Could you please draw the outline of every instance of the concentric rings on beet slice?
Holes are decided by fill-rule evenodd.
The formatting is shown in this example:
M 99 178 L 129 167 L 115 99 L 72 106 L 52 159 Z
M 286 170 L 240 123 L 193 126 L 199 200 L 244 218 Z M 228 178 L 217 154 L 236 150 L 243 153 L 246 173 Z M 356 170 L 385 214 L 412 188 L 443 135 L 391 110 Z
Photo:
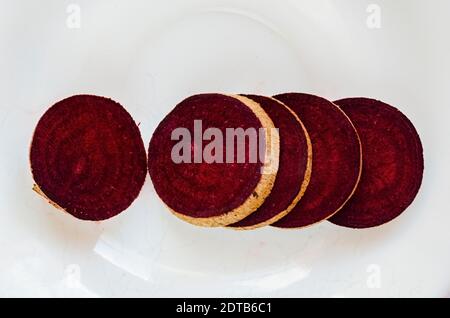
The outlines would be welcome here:
M 310 180 L 312 160 L 312 148 L 309 136 L 298 116 L 285 105 L 277 100 L 270 97 L 251 95 L 244 95 L 247 97 L 259 103 L 273 121 L 275 126 L 279 130 L 280 142 L 280 156 L 278 173 L 272 191 L 261 206 L 253 213 L 244 219 L 236 223 L 230 225 L 230 227 L 242 229 L 252 229 L 271 224 L 288 214 L 301 198 L 305 191 Z
M 76 95 L 60 101 L 50 107 L 40 119 L 34 132 L 30 153 L 30 163 L 35 185 L 34 189 L 46 198 L 54 205 L 82 220 L 104 220 L 112 217 L 128 208 L 138 195 L 144 183 L 146 175 L 146 152 L 138 127 L 130 115 L 121 105 L 110 99 L 91 95 Z
M 309 184 L 303 197 L 292 210 L 283 218 L 272 225 L 283 228 L 296 228 L 308 226 L 328 218 L 338 211 L 352 195 L 359 181 L 361 170 L 361 147 L 357 132 L 349 119 L 339 107 L 327 100 L 313 95 L 298 93 L 289 93 L 274 96 L 295 112 L 305 126 L 311 139 L 313 156 L 312 171 Z
M 360 183 L 354 195 L 344 207 L 344 208 L 330 219 L 332 223 L 346 227 L 355 228 L 365 228 L 374 227 L 386 223 L 400 215 L 412 202 L 418 193 L 422 180 L 424 167 L 423 150 L 419 135 L 410 120 L 397 109 L 383 102 L 366 98 L 347 98 L 335 102 L 350 118 L 354 124 L 361 139 L 363 154 L 363 169 Z
M 149 147 L 148 168 L 155 189 L 160 198 L 177 217 L 190 223 L 203 226 L 224 226 L 239 221 L 252 213 L 261 205 L 272 189 L 278 168 L 279 148 L 278 134 L 272 132 L 275 125 L 259 104 L 245 97 L 219 94 L 200 94 L 188 98 L 181 102 L 163 119 L 154 132 Z M 258 130 L 264 127 L 262 160 L 250 161 L 250 143 L 241 144 L 245 155 L 244 162 L 237 159 L 239 141 L 234 142 L 234 147 L 226 147 L 227 128 L 232 129 L 240 128 L 246 132 L 248 128 Z M 226 149 L 235 154 L 230 163 L 226 161 Z M 215 140 L 218 145 L 223 144 L 222 148 L 207 147 Z M 204 142 L 201 136 L 199 140 L 199 133 L 209 135 L 209 140 Z M 182 140 L 189 142 L 189 149 L 176 145 L 183 145 Z M 208 153 L 217 157 L 207 159 L 204 155 Z M 185 158 L 178 158 L 174 161 L 174 155 Z M 220 155 L 224 161 L 220 163 Z M 201 123 L 200 130 L 197 126 Z

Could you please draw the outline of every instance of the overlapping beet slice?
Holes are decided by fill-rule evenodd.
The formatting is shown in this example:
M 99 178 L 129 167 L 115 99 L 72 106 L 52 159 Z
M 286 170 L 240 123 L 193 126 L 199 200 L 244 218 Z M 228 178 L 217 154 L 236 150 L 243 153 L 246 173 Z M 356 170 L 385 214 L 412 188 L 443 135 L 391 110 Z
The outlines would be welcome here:
M 361 171 L 361 149 L 357 132 L 349 119 L 336 105 L 325 99 L 313 95 L 298 93 L 286 93 L 274 97 L 285 104 L 296 113 L 305 126 L 311 139 L 313 155 L 312 172 L 309 185 L 303 197 L 290 213 L 272 225 L 283 228 L 295 228 L 307 226 L 328 218 L 340 209 L 353 193 L 358 183 Z
M 114 216 L 126 209 L 137 197 L 144 183 L 146 174 L 146 151 L 138 127 L 128 112 L 119 104 L 107 98 L 89 95 L 76 95 L 58 102 L 47 110 L 38 123 L 33 136 L 30 153 L 31 170 L 36 183 L 35 190 L 50 200 L 52 204 L 83 220 L 103 220 Z
M 397 109 L 380 101 L 366 98 L 347 98 L 335 102 L 350 118 L 354 124 L 361 139 L 363 154 L 363 169 L 360 183 L 354 195 L 344 207 L 329 220 L 335 224 L 353 228 L 368 228 L 383 224 L 393 219 L 402 213 L 412 202 L 418 193 L 422 180 L 424 165 L 422 145 L 418 134 L 410 120 Z
M 272 191 L 258 210 L 239 222 L 230 225 L 231 227 L 243 229 L 252 229 L 273 223 L 285 216 L 297 203 L 303 195 L 310 180 L 312 159 L 312 149 L 308 133 L 295 113 L 282 103 L 272 98 L 263 96 L 251 95 L 244 95 L 257 102 L 266 112 L 270 117 L 274 123 L 275 127 L 279 129 L 280 143 L 280 154 L 279 167 L 276 180 Z
M 176 216 L 193 224 L 205 226 L 224 226 L 241 220 L 256 210 L 263 202 L 272 189 L 278 166 L 267 167 L 261 163 L 268 159 L 251 163 L 249 159 L 249 142 L 245 146 L 245 162 L 240 164 L 236 158 L 230 163 L 213 161 L 208 163 L 202 155 L 204 149 L 202 140 L 196 142 L 195 121 L 201 121 L 201 133 L 206 132 L 209 128 L 219 130 L 223 138 L 223 146 L 228 128 L 256 129 L 265 128 L 269 130 L 275 126 L 259 104 L 244 97 L 219 94 L 201 94 L 187 98 L 175 107 L 163 120 L 156 129 L 150 141 L 148 159 L 148 169 L 156 191 L 160 197 Z M 175 130 L 182 127 L 190 138 L 191 151 L 188 157 L 192 160 L 174 161 L 172 152 L 181 141 L 181 135 L 173 141 L 172 135 Z M 271 155 L 278 160 L 279 152 L 279 141 L 277 135 L 268 134 L 265 138 L 266 156 Z M 226 145 L 222 149 L 222 159 L 226 158 Z M 236 156 L 238 152 L 238 142 L 236 142 L 233 151 Z M 201 155 L 201 161 L 195 160 L 196 153 Z

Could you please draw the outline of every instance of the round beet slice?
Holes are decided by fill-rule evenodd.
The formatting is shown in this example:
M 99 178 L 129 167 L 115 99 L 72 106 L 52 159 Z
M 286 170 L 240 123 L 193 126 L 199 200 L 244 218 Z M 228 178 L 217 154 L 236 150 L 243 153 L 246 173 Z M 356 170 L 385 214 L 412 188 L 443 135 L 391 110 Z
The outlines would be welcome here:
M 244 95 L 257 102 L 267 113 L 274 123 L 275 127 L 279 129 L 280 145 L 280 152 L 279 167 L 276 179 L 272 191 L 258 210 L 239 222 L 230 225 L 230 227 L 242 229 L 252 229 L 274 223 L 290 212 L 304 194 L 310 180 L 312 160 L 312 148 L 309 136 L 298 116 L 285 105 L 277 100 L 269 97 L 253 95 Z
M 128 112 L 118 103 L 103 97 L 87 95 L 76 95 L 58 102 L 49 108 L 40 119 L 34 132 L 30 153 L 31 170 L 36 184 L 34 189 L 49 200 L 54 205 L 82 220 L 104 220 L 114 216 L 126 209 L 137 197 L 144 183 L 146 175 L 146 151 L 138 127 Z
M 413 125 L 406 116 L 397 109 L 380 101 L 366 98 L 347 98 L 335 102 L 350 118 L 354 124 L 360 136 L 363 150 L 363 169 L 360 183 L 353 196 L 343 208 L 330 219 L 331 223 L 352 228 L 368 228 L 383 224 L 393 219 L 399 215 L 411 204 L 419 190 L 422 180 L 424 166 L 423 151 L 419 136 Z
M 149 145 L 148 168 L 155 190 L 162 200 L 176 216 L 190 223 L 203 226 L 225 226 L 243 219 L 252 213 L 261 205 L 272 189 L 278 167 L 279 149 L 278 133 L 271 133 L 275 125 L 259 104 L 245 97 L 219 94 L 199 94 L 188 98 L 177 105 L 156 128 Z M 250 160 L 250 141 L 245 143 L 235 140 L 234 145 L 226 146 L 227 132 L 238 129 L 258 131 L 263 128 L 262 143 L 264 147 L 261 160 Z M 227 150 L 234 154 L 228 161 Z M 243 153 L 245 158 L 238 159 L 238 153 Z M 205 154 L 215 155 L 209 158 Z
M 297 228 L 307 226 L 328 218 L 339 210 L 352 195 L 358 183 L 361 172 L 361 147 L 358 135 L 350 120 L 339 107 L 327 100 L 313 95 L 298 93 L 286 93 L 274 97 L 285 104 L 296 113 L 306 127 L 312 143 L 313 159 L 311 178 L 307 189 L 303 197 L 290 213 L 272 225 L 283 228 Z

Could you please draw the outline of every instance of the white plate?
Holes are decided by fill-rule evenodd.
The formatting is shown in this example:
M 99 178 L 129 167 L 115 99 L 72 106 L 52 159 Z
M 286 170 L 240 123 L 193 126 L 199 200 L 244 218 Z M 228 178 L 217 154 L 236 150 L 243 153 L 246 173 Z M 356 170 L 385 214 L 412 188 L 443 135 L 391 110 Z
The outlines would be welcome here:
M 370 1 L 241 1 L 198 0 L 184 1 L 78 1 L 69 7 L 65 1 L 3 1 L 0 6 L 0 296 L 331 296 L 448 296 L 450 292 L 450 202 L 449 198 L 450 162 L 450 89 L 450 46 L 444 30 L 450 29 L 449 1 L 377 1 L 379 7 L 368 7 Z M 248 232 L 198 228 L 181 222 L 163 209 L 148 178 L 141 195 L 126 212 L 111 220 L 101 223 L 81 222 L 54 209 L 33 192 L 28 160 L 28 148 L 34 126 L 47 107 L 62 98 L 79 93 L 91 93 L 110 97 L 122 103 L 138 121 L 146 144 L 157 124 L 177 102 L 195 92 L 220 92 L 272 94 L 289 91 L 311 92 L 332 99 L 350 96 L 375 97 L 397 106 L 413 121 L 421 136 L 425 151 L 425 176 L 419 195 L 407 211 L 391 223 L 375 229 L 353 230 L 337 227 L 325 222 L 307 229 L 286 231 L 269 228 Z M 376 28 L 376 13 L 381 8 L 381 28 Z M 82 23 L 76 28 L 79 8 Z

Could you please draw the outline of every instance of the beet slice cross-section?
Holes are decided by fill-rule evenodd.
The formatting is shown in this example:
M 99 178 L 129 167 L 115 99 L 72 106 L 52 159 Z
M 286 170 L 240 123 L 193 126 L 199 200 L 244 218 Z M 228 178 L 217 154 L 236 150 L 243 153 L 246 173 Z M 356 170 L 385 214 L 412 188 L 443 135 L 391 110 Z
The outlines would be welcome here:
M 31 170 L 36 184 L 34 189 L 49 200 L 54 205 L 82 220 L 103 220 L 114 216 L 126 209 L 137 197 L 144 183 L 146 174 L 146 151 L 138 127 L 128 112 L 119 104 L 107 98 L 89 95 L 76 95 L 58 102 L 48 109 L 39 121 L 33 135 L 30 153 Z
M 357 132 L 349 119 L 339 107 L 327 100 L 313 95 L 298 93 L 286 93 L 274 97 L 285 104 L 296 113 L 305 126 L 311 139 L 313 156 L 311 177 L 310 182 L 303 197 L 293 209 L 283 218 L 272 225 L 283 228 L 297 228 L 307 226 L 328 218 L 339 210 L 353 193 L 359 181 L 361 170 L 361 148 Z
M 368 228 L 383 224 L 393 219 L 399 215 L 411 204 L 419 190 L 422 180 L 424 166 L 423 151 L 419 135 L 410 120 L 397 109 L 380 101 L 366 98 L 347 98 L 335 102 L 350 118 L 354 124 L 361 139 L 363 154 L 363 169 L 360 183 L 354 195 L 344 207 L 344 208 L 330 219 L 331 223 L 352 228 Z
M 274 124 L 259 104 L 245 97 L 219 94 L 199 94 L 188 98 L 181 102 L 163 119 L 154 132 L 149 147 L 148 168 L 155 189 L 160 198 L 176 216 L 190 223 L 203 226 L 224 226 L 239 221 L 252 213 L 261 205 L 272 189 L 278 167 L 279 149 L 278 134 L 273 133 Z M 263 160 L 250 160 L 250 137 L 244 142 L 235 141 L 231 147 L 227 147 L 227 134 L 236 129 L 259 131 L 263 128 Z M 227 160 L 227 149 L 235 156 Z M 244 155 L 244 160 L 238 158 L 239 148 Z M 175 154 L 183 158 L 174 158 Z M 209 153 L 211 158 L 205 157 Z
M 278 173 L 272 191 L 258 210 L 239 222 L 230 225 L 230 227 L 242 229 L 252 229 L 271 224 L 288 214 L 301 198 L 305 191 L 310 180 L 312 159 L 312 149 L 310 140 L 307 132 L 299 118 L 287 106 L 275 99 L 268 97 L 253 95 L 244 95 L 260 104 L 270 117 L 274 123 L 275 127 L 279 129 L 280 143 L 280 156 Z

